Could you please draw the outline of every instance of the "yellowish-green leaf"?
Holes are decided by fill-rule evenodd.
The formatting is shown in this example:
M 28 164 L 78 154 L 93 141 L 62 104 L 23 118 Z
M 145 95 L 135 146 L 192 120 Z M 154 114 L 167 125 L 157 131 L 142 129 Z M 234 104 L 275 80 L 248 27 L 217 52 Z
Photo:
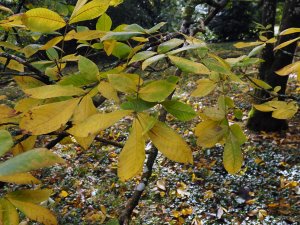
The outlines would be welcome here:
M 213 91 L 216 88 L 217 84 L 213 81 L 209 79 L 201 79 L 197 81 L 198 84 L 196 89 L 191 93 L 191 96 L 198 97 L 203 97 L 207 95 Z
M 7 151 L 9 151 L 11 147 L 12 147 L 14 143 L 10 133 L 8 131 L 4 130 L 0 130 L 0 156 L 4 155 Z
M 12 148 L 12 151 L 13 155 L 17 155 L 27 151 L 33 149 L 37 138 L 37 136 L 31 136 L 29 137 L 25 140 L 19 143 Z M 18 139 L 22 137 L 22 135 L 16 137 L 14 137 Z
M 214 121 L 220 121 L 224 119 L 225 119 L 225 110 L 223 108 L 217 107 L 207 107 L 205 108 L 203 113 L 204 113 L 206 117 Z
M 247 140 L 247 138 L 244 133 L 241 127 L 237 124 L 234 124 L 230 126 L 230 130 L 231 134 L 235 137 L 239 145 L 240 145 L 244 144 Z
M 139 52 L 133 56 L 129 63 L 130 64 L 134 63 L 135 62 L 141 61 L 151 57 L 156 54 L 156 52 L 150 51 L 141 51 L 143 52 Z
M 96 24 L 96 29 L 102 31 L 110 31 L 112 25 L 112 21 L 110 17 L 105 13 L 98 19 L 98 20 Z
M 78 32 L 76 32 L 73 30 L 72 29 L 65 37 L 65 41 L 68 41 L 74 39 L 81 41 L 86 41 L 91 40 L 98 39 L 102 37 L 107 33 L 102 31 L 96 30 L 86 30 Z
M 0 224 L 3 225 L 19 225 L 19 215 L 16 209 L 8 200 L 1 198 L 0 199 Z
M 45 225 L 56 225 L 58 224 L 55 216 L 47 209 L 32 203 L 28 202 L 24 202 L 16 200 L 10 199 L 8 200 L 17 208 L 22 212 L 30 219 L 44 224 Z
M 148 133 L 149 136 L 152 142 L 159 151 L 164 155 L 171 160 L 178 162 L 185 163 L 193 163 L 193 159 L 192 152 L 190 148 L 186 142 L 174 131 L 163 123 L 161 122 L 157 122 L 154 126 Z
M 157 121 L 157 119 L 153 117 L 146 113 L 140 112 L 141 113 L 137 113 L 137 119 L 139 123 L 142 128 L 142 135 L 145 135 L 150 130 L 151 130 L 156 123 Z
M 21 72 L 24 72 L 24 65 L 20 63 L 15 60 L 11 59 L 13 60 L 10 60 L 7 66 L 8 69 L 9 67 L 9 69 Z M 0 57 L 0 63 L 5 65 L 7 61 L 7 58 L 3 57 Z
M 12 199 L 15 200 L 25 202 L 29 202 L 37 204 L 42 202 L 48 200 L 52 193 L 52 190 L 48 189 L 40 189 L 36 190 L 19 190 L 12 192 L 8 193 L 5 197 L 10 200 Z
M 88 0 L 78 0 L 73 10 L 71 17 L 74 15 L 72 14 L 74 14 L 86 4 Z
M 205 120 L 197 125 L 195 129 L 195 134 L 198 138 L 197 140 L 197 144 L 203 147 L 207 148 L 214 147 L 216 143 L 221 143 L 228 129 L 226 126 L 221 126 L 219 121 L 207 120 Z
M 101 41 L 110 40 L 122 41 L 126 41 L 131 38 L 142 35 L 144 33 L 140 32 L 132 31 L 124 32 L 120 32 L 110 31 L 112 32 L 107 32 L 107 34 L 101 38 Z
M 243 48 L 255 46 L 263 44 L 265 42 L 257 41 L 255 42 L 239 42 L 235 44 L 234 43 L 234 47 L 239 48 Z
M 28 11 L 23 15 L 22 20 L 22 21 L 26 27 L 32 31 L 37 32 L 46 33 L 54 31 L 59 29 L 65 26 L 66 24 L 64 20 L 56 13 L 48 9 L 44 8 L 35 8 Z
M 82 3 L 74 10 L 70 18 L 69 23 L 70 24 L 72 24 L 76 22 L 84 21 L 93 19 L 100 16 L 101 15 L 107 10 L 109 6 L 110 0 L 92 0 L 86 4 L 82 4 Z
M 108 99 L 114 100 L 117 103 L 121 102 L 120 101 L 118 96 L 117 93 L 116 89 L 114 89 L 112 85 L 110 83 L 103 81 L 102 80 L 98 86 L 98 90 L 101 94 L 103 96 Z
M 181 70 L 185 72 L 197 74 L 210 74 L 210 70 L 205 66 L 201 63 L 196 62 L 186 59 L 180 57 L 168 55 L 170 56 L 168 56 L 172 62 L 173 63 Z
M 54 131 L 60 128 L 66 124 L 71 117 L 80 99 L 76 98 L 65 101 L 52 103 L 40 106 L 34 107 L 23 116 L 20 122 L 20 128 L 34 135 L 46 134 Z
M 0 41 L 0 46 L 6 48 L 11 49 L 17 51 L 19 51 L 21 48 L 7 41 L 3 42 L 4 41 Z
M 281 49 L 299 40 L 300 38 L 300 37 L 296 37 L 298 38 L 295 38 L 291 40 L 284 42 L 280 44 L 274 48 L 274 51 L 280 49 Z
M 260 105 L 253 105 L 255 108 L 256 109 L 263 112 L 268 112 L 276 110 L 275 108 L 267 104 L 262 104 Z
M 289 102 L 286 107 L 282 108 L 280 108 L 277 110 L 273 111 L 272 116 L 273 117 L 279 119 L 289 119 L 293 117 L 297 112 L 298 110 L 298 106 L 296 102 Z
M 272 89 L 272 86 L 271 86 L 262 80 L 254 78 L 251 78 L 251 81 L 255 83 L 255 85 L 259 88 L 268 89 Z
M 125 145 L 120 154 L 118 162 L 118 175 L 120 179 L 120 180 L 124 181 L 129 179 L 135 176 L 141 172 L 143 167 L 143 165 L 145 158 L 145 139 L 143 136 L 143 130 L 140 124 L 137 119 L 134 119 L 131 132 Z
M 20 184 L 38 184 L 41 182 L 29 173 L 18 173 L 20 174 L 16 174 L 0 176 L 0 181 L 9 183 Z
M 154 81 L 141 88 L 139 92 L 139 97 L 144 100 L 146 101 L 153 102 L 159 102 L 165 100 L 174 90 L 176 86 L 176 84 L 169 82 L 165 80 L 157 80 L 159 81 Z
M 230 134 L 227 138 L 224 149 L 223 156 L 223 161 L 224 167 L 228 173 L 233 174 L 234 174 L 240 171 L 243 161 L 243 157 L 241 149 L 239 142 L 234 135 Z
M 57 155 L 53 153 L 47 149 L 43 148 L 39 148 L 41 149 L 34 149 L 21 154 L 14 157 L 0 164 L 0 176 L 4 176 L 21 173 L 28 172 L 34 170 L 51 166 L 57 163 L 64 163 L 64 160 Z
M 286 35 L 295 33 L 299 33 L 300 32 L 300 28 L 289 28 L 285 30 L 280 33 L 280 35 Z
M 161 54 L 164 53 L 165 53 L 183 44 L 184 42 L 184 41 L 180 39 L 175 38 L 170 40 L 169 40 L 165 42 L 164 42 L 158 46 L 157 52 Z
M 141 86 L 142 82 L 143 82 L 139 75 L 135 74 L 129 74 L 121 73 L 119 74 L 109 74 L 107 75 L 109 82 L 116 90 L 127 93 L 133 93 L 137 92 L 137 86 L 139 85 L 139 81 Z
M 125 110 L 120 110 L 115 112 L 107 113 L 103 113 L 95 114 L 89 117 L 81 123 L 78 124 L 74 126 L 70 129 L 67 131 L 71 134 L 75 136 L 82 137 L 88 137 L 89 135 L 98 133 L 98 132 L 107 128 L 111 126 L 124 117 L 131 113 L 133 111 Z
M 144 70 L 150 65 L 155 62 L 157 62 L 162 59 L 166 57 L 166 55 L 164 54 L 158 54 L 160 55 L 156 55 L 146 59 L 142 64 L 142 70 Z
M 24 90 L 24 92 L 32 98 L 40 99 L 44 99 L 56 97 L 65 96 L 77 96 L 85 94 L 85 93 L 81 88 L 75 87 L 72 85 L 63 85 L 65 86 L 59 85 L 48 85 L 46 86 L 38 87 Z
M 10 9 L 2 5 L 0 5 L 0 10 L 3 11 L 8 12 L 6 13 L 14 14 L 14 12 Z

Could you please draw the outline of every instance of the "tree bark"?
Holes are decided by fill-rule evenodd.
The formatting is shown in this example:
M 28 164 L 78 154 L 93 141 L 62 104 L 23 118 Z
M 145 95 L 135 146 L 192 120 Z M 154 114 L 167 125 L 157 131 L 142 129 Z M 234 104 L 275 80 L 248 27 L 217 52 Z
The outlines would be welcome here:
M 268 47 L 264 50 L 262 57 L 265 61 L 261 66 L 259 70 L 259 78 L 270 84 L 273 88 L 277 86 L 282 87 L 278 94 L 284 94 L 286 89 L 287 84 L 288 76 L 279 76 L 274 72 L 276 71 L 291 63 L 292 63 L 294 53 L 297 47 L 297 41 L 273 53 L 273 50 Z M 247 123 L 247 127 L 251 130 L 258 131 L 277 132 L 282 131 L 288 129 L 288 124 L 286 120 L 282 120 L 276 119 L 271 116 L 272 113 L 268 112 L 269 113 L 262 112 L 252 109 L 253 113 L 250 117 Z M 280 26 L 280 32 L 286 29 L 293 27 L 300 27 L 300 0 L 286 0 L 282 18 Z M 266 15 L 271 15 L 275 16 L 270 12 L 266 12 L 269 10 L 274 10 L 274 1 L 270 0 L 266 0 L 265 2 L 268 8 L 264 9 L 265 18 L 263 15 L 264 19 L 272 22 L 271 17 Z M 276 46 L 291 39 L 295 38 L 295 35 L 285 35 L 279 37 Z M 258 92 L 260 98 L 264 98 L 269 97 L 267 93 L 262 92 Z

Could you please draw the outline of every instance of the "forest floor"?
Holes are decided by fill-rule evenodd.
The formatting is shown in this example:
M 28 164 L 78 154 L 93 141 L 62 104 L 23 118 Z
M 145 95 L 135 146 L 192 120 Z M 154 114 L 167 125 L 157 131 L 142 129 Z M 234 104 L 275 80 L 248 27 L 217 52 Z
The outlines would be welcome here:
M 170 115 L 167 120 L 169 125 L 182 134 L 192 148 L 194 157 L 194 165 L 183 165 L 169 161 L 159 153 L 150 182 L 138 206 L 133 213 L 132 224 L 191 224 L 195 225 L 216 224 L 300 224 L 300 117 L 299 112 L 289 123 L 289 130 L 280 134 L 270 133 L 254 133 L 246 130 L 248 141 L 243 145 L 244 163 L 241 171 L 236 175 L 229 175 L 224 169 L 222 163 L 222 146 L 207 149 L 203 149 L 197 146 L 193 130 L 199 119 L 196 118 L 187 123 L 180 122 Z M 68 163 L 63 166 L 57 166 L 33 173 L 37 178 L 41 179 L 43 184 L 40 188 L 49 188 L 53 190 L 53 194 L 50 200 L 44 204 L 56 213 L 60 225 L 87 225 L 108 223 L 112 225 L 116 224 L 113 219 L 118 217 L 119 212 L 130 197 L 139 181 L 139 177 L 125 183 L 119 181 L 116 172 L 118 155 L 121 149 L 101 143 L 94 143 L 90 149 L 84 150 L 68 137 L 63 143 L 56 146 L 53 151 L 62 156 Z M 192 105 L 195 110 L 199 110 L 204 106 L 213 104 L 215 97 L 211 95 L 204 98 L 193 98 L 188 95 L 195 86 L 197 77 L 184 79 L 184 88 L 174 94 L 182 100 Z M 128 132 L 128 117 L 100 134 L 109 140 L 125 143 Z M 230 95 L 238 106 L 243 109 L 243 120 L 239 123 L 244 126 L 251 106 L 251 97 L 245 97 L 245 93 L 238 89 Z M 0 88 L 0 95 L 7 95 L 6 103 L 13 105 L 16 99 L 20 97 L 20 92 L 12 81 Z M 216 50 L 220 49 L 219 55 L 233 54 L 228 57 L 237 57 L 240 52 L 214 44 Z M 292 79 L 290 89 L 299 90 Z M 109 102 L 104 106 L 114 110 L 115 106 Z M 49 140 L 41 140 L 37 145 L 42 145 Z

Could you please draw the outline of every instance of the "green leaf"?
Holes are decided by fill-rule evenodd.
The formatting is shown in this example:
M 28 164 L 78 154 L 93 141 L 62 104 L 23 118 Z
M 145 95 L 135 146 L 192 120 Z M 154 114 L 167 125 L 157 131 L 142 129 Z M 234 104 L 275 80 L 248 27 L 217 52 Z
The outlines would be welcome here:
M 236 118 L 240 120 L 242 120 L 243 116 L 243 112 L 239 109 L 235 109 L 234 112 L 235 119 Z
M 168 82 L 169 81 L 163 80 L 157 80 L 159 81 L 154 81 L 141 88 L 139 92 L 139 97 L 144 100 L 150 102 L 159 102 L 165 100 L 173 91 L 176 87 L 176 84 Z
M 18 225 L 19 223 L 19 215 L 16 209 L 8 200 L 1 198 L 0 201 L 0 224 L 3 225 Z
M 131 24 L 129 25 L 124 28 L 124 31 L 135 32 L 139 32 L 144 33 L 146 32 L 144 28 L 137 24 Z
M 97 65 L 92 61 L 85 57 L 81 56 L 79 57 L 78 66 L 80 73 L 84 75 L 85 77 L 85 79 L 92 81 L 97 81 L 97 77 L 99 73 L 99 70 Z
M 14 174 L 27 172 L 38 169 L 51 166 L 57 163 L 64 163 L 64 160 L 57 155 L 44 148 L 37 148 L 39 149 L 34 149 L 18 155 L 0 164 L 0 176 L 4 176 Z
M 164 42 L 158 46 L 157 52 L 161 54 L 164 53 L 165 53 L 183 44 L 184 42 L 184 41 L 180 39 L 175 38 L 173 39 L 172 39 L 168 41 Z
M 181 70 L 185 72 L 197 74 L 210 74 L 210 73 L 209 69 L 205 66 L 203 64 L 199 63 L 189 60 L 180 57 L 174 56 L 168 55 L 170 56 L 168 56 L 172 62 L 173 63 Z
M 110 31 L 112 25 L 112 21 L 110 17 L 105 13 L 98 19 L 98 20 L 96 24 L 96 30 L 105 31 Z
M 198 97 L 203 97 L 207 95 L 213 91 L 217 86 L 217 84 L 213 81 L 209 79 L 201 79 L 197 81 L 198 84 L 196 89 L 191 93 L 191 96 Z
M 101 41 L 110 40 L 125 41 L 133 37 L 142 35 L 144 33 L 138 32 L 108 32 L 105 36 L 101 38 Z
M 149 34 L 151 34 L 156 32 L 167 23 L 165 22 L 161 22 L 159 23 L 153 27 L 145 31 Z
M 126 44 L 119 42 L 117 42 L 112 52 L 112 55 L 120 59 L 123 59 L 127 57 L 130 53 L 132 49 L 131 47 Z
M 184 103 L 178 101 L 172 100 L 168 101 L 165 101 L 161 103 L 166 110 L 171 114 L 177 118 L 182 121 L 188 121 L 192 119 L 197 115 L 195 111 L 194 111 L 192 107 Z
M 136 112 L 141 112 L 145 110 L 149 109 L 156 105 L 156 103 L 150 102 L 145 101 L 139 98 L 138 99 L 134 98 L 135 99 L 130 99 L 126 102 L 122 103 L 120 107 L 124 110 L 132 110 Z
M 0 156 L 3 156 L 6 152 L 10 150 L 11 146 L 12 147 L 14 143 L 10 133 L 8 131 L 4 130 L 0 130 Z
M 144 60 L 151 57 L 156 54 L 156 52 L 150 51 L 141 51 L 143 52 L 139 52 L 133 56 L 128 64 L 132 64 L 132 63 Z
M 203 42 L 203 44 L 195 44 L 184 46 L 180 48 L 173 50 L 167 53 L 168 55 L 172 55 L 177 54 L 183 51 L 191 50 L 196 49 L 205 49 L 207 50 L 206 46 Z
M 55 48 L 51 47 L 53 48 L 49 48 L 48 50 L 46 50 L 47 57 L 50 58 L 48 59 L 54 61 L 59 59 L 59 57 L 58 53 Z
M 142 70 L 144 70 L 150 65 L 153 63 L 158 61 L 166 57 L 166 55 L 164 54 L 158 54 L 160 55 L 156 55 L 145 60 L 142 64 Z
M 247 140 L 247 138 L 243 132 L 242 128 L 237 124 L 234 124 L 230 126 L 230 131 L 232 134 L 236 139 L 239 145 L 240 145 L 244 144 Z

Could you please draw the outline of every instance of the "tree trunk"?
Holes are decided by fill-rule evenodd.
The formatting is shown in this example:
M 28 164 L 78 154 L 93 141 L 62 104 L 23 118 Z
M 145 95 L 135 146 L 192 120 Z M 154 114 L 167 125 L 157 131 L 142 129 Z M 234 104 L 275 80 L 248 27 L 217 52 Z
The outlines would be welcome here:
M 262 57 L 265 61 L 261 66 L 259 72 L 259 78 L 270 84 L 272 87 L 281 86 L 280 95 L 285 93 L 288 77 L 289 76 L 279 76 L 274 72 L 293 62 L 293 56 L 297 46 L 296 42 L 289 45 L 280 50 L 277 50 L 275 53 L 267 47 L 264 51 Z M 279 131 L 286 130 L 288 127 L 287 120 L 282 120 L 276 119 L 271 116 L 271 112 L 266 113 L 262 112 L 252 109 L 253 113 L 250 117 L 247 123 L 247 127 L 251 130 L 258 131 Z M 295 27 L 300 27 L 300 0 L 286 0 L 281 23 L 280 28 L 280 32 L 288 28 Z M 266 0 L 265 4 L 269 8 L 265 8 L 264 11 L 265 16 L 262 17 L 268 21 L 271 17 L 267 16 L 273 14 L 268 10 L 274 10 L 274 6 L 271 7 L 274 1 L 270 0 Z M 292 39 L 296 37 L 293 35 L 286 35 L 278 37 L 277 45 Z M 258 92 L 258 97 L 261 98 L 269 97 L 266 93 Z

